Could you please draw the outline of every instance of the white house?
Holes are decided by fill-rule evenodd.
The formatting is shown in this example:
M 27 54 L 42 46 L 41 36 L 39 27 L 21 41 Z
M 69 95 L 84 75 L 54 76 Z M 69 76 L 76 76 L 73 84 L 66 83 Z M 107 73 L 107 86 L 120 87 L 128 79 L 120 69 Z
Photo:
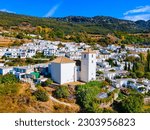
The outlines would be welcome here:
M 99 54 L 99 58 L 105 60 L 109 59 L 111 55 L 109 54 Z
M 0 67 L 0 75 L 4 75 L 10 73 L 11 70 L 13 70 L 13 67 Z
M 106 71 L 104 73 L 104 77 L 110 79 L 111 80 L 115 78 L 116 74 L 116 72 Z
M 96 80 L 96 52 L 89 49 L 85 50 L 87 51 L 82 52 L 81 63 L 81 81 L 86 82 L 93 81 L 91 80 Z
M 15 67 L 12 69 L 16 72 L 30 74 L 32 72 L 34 72 L 34 67 L 30 66 L 22 66 L 20 67 Z
M 71 82 L 73 82 L 77 81 L 76 67 L 75 63 L 76 62 L 65 57 L 59 57 L 57 58 L 51 62 L 51 65 L 49 66 L 51 71 L 51 75 L 52 81 L 53 79 L 56 83 L 63 84 Z
M 135 83 L 136 81 L 136 80 L 131 78 L 128 78 L 124 79 L 116 79 L 115 82 L 116 80 L 116 85 L 120 86 L 118 87 L 123 87 L 123 86 L 127 87 L 129 82 L 129 81 Z
M 36 50 L 34 49 L 28 49 L 27 52 L 26 57 L 30 58 L 36 55 Z
M 26 77 L 28 77 L 25 75 L 29 75 L 33 72 L 34 72 L 34 67 L 32 66 L 22 66 L 20 67 L 14 67 L 12 72 L 17 78 L 21 79 L 23 77 L 21 76 Z M 30 76 L 30 77 L 31 77 L 32 76 Z

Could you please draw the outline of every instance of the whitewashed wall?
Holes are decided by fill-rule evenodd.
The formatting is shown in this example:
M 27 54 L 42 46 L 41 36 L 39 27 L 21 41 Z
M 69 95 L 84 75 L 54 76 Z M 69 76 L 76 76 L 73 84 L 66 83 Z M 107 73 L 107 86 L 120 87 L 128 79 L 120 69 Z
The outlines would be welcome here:
M 85 59 L 84 56 L 85 54 L 82 54 L 81 67 L 81 81 L 88 82 L 92 80 L 96 80 L 96 54 L 95 54 L 89 53 L 91 54 L 86 54 L 86 57 Z
M 63 63 L 65 64 L 61 64 L 61 83 L 60 84 L 68 83 L 69 82 L 73 82 L 77 81 L 77 79 L 76 68 L 75 63 Z

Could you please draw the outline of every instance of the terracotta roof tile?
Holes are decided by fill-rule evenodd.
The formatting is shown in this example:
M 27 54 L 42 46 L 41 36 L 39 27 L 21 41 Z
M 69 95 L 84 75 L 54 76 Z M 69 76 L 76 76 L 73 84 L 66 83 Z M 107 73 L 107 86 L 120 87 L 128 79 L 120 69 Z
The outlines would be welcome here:
M 91 53 L 95 54 L 96 52 L 92 50 L 90 48 L 86 49 L 83 53 L 82 51 L 83 55 L 84 53 L 87 54 Z
M 55 63 L 74 63 L 76 62 L 68 58 L 64 57 L 58 57 L 54 60 L 50 62 Z

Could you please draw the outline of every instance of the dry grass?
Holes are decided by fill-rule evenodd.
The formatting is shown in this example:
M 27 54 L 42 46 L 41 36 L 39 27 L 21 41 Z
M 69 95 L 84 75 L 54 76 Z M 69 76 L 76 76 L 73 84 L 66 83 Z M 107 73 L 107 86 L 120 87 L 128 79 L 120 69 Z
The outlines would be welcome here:
M 13 39 L 8 37 L 0 37 L 0 47 L 8 47 L 13 45 L 14 43 L 15 39 Z M 22 42 L 21 41 L 23 41 L 23 43 L 27 43 L 31 42 L 31 40 L 25 39 L 16 39 L 17 41 L 20 42 L 20 46 Z
M 53 107 L 54 109 L 54 111 L 52 112 L 57 113 L 75 113 L 79 112 L 80 108 L 78 105 L 74 104 L 71 105 L 71 107 L 63 105 L 61 105 L 57 103 L 55 103 Z
M 28 88 L 30 87 L 29 84 L 23 83 L 22 82 L 19 92 L 16 94 L 7 95 L 3 96 L 0 96 L 0 112 L 3 113 L 67 113 L 65 112 L 70 113 L 78 112 L 79 110 L 79 106 L 73 103 L 70 104 L 72 104 L 71 107 L 70 107 L 53 102 L 50 100 L 46 102 L 40 102 L 36 100 L 34 96 L 32 96 L 31 90 Z
M 85 83 L 77 81 L 78 82 L 72 82 L 64 84 L 62 85 L 66 85 L 69 86 L 67 85 L 71 86 L 84 85 Z
M 13 40 L 12 40 L 9 38 L 0 37 L 0 47 L 5 47 L 9 46 L 13 44 Z
M 146 109 L 150 109 L 150 105 L 144 105 L 143 108 Z

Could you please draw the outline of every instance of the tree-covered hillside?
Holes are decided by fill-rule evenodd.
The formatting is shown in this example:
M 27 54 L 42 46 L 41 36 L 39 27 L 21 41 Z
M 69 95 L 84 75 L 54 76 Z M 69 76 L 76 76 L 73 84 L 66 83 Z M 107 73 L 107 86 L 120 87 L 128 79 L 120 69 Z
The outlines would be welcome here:
M 104 34 L 111 33 L 115 31 L 122 31 L 130 33 L 149 32 L 150 32 L 150 21 L 144 22 L 146 21 L 139 21 L 135 22 L 131 21 L 116 19 L 116 18 L 100 16 L 92 17 L 91 17 L 71 16 L 62 18 L 41 18 L 28 16 L 13 14 L 8 13 L 0 12 L 0 26 L 7 28 L 11 26 L 17 26 L 22 24 L 22 22 L 25 22 L 29 24 L 34 27 L 39 26 L 52 28 L 56 30 L 62 30 L 66 33 L 64 34 L 69 34 L 75 32 L 86 32 L 92 34 Z
M 88 43 L 94 47 L 95 43 L 100 44 L 98 45 L 106 46 L 109 44 L 132 44 L 149 45 L 150 43 L 150 20 L 146 22 L 147 21 L 136 21 L 136 22 L 118 19 L 110 17 L 99 16 L 91 17 L 71 16 L 60 18 L 43 18 L 21 15 L 8 13 L 0 12 L 0 32 L 2 31 L 1 35 L 5 37 L 0 40 L 1 41 L 0 46 L 13 45 L 19 45 L 25 43 L 26 40 L 32 40 L 33 37 L 29 34 L 33 34 L 36 35 L 36 38 L 47 40 L 71 41 L 78 42 L 76 43 L 83 42 Z M 11 40 L 11 44 L 9 43 L 5 44 L 7 43 L 3 42 L 7 40 L 5 38 L 12 38 L 16 38 L 16 40 L 9 39 Z

